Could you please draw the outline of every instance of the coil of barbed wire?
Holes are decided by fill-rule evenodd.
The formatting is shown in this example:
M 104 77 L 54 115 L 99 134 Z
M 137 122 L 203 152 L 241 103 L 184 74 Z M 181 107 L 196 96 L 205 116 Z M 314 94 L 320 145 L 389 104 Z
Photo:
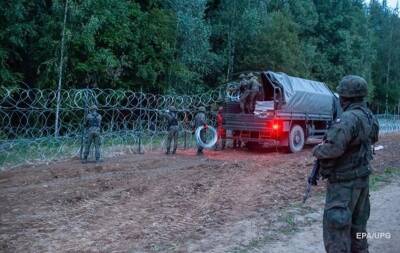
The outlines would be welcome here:
M 103 154 L 117 152 L 121 149 L 136 152 L 140 142 L 142 151 L 163 147 L 167 129 L 167 122 L 158 112 L 173 105 L 177 108 L 181 131 L 180 138 L 184 138 L 184 145 L 182 141 L 180 145 L 193 146 L 195 141 L 188 132 L 191 132 L 191 122 L 199 106 L 205 106 L 209 109 L 211 104 L 217 103 L 221 101 L 222 88 L 196 95 L 161 95 L 125 90 L 99 89 L 79 89 L 61 90 L 60 95 L 61 99 L 57 102 L 57 91 L 49 89 L 34 89 L 8 88 L 0 87 L 0 148 L 2 152 L 0 159 L 0 167 L 13 161 L 17 163 L 38 160 L 51 160 L 57 157 L 76 155 L 80 150 L 85 137 L 83 124 L 85 115 L 90 105 L 96 105 L 103 119 L 101 129 Z M 55 123 L 57 108 L 59 102 L 59 129 L 57 137 L 55 133 Z M 209 110 L 208 115 L 209 121 L 214 122 L 215 114 Z

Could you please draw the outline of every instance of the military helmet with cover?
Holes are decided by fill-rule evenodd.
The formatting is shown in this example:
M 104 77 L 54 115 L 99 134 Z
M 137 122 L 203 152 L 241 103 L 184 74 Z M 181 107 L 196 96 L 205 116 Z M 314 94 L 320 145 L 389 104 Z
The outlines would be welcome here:
M 255 75 L 251 72 L 250 72 L 247 77 L 250 79 L 255 77 Z
M 176 112 L 177 111 L 175 106 L 170 106 L 169 109 L 169 111 L 174 112 Z
M 338 95 L 345 98 L 364 97 L 368 95 L 368 93 L 367 82 L 362 77 L 354 75 L 350 75 L 343 77 L 336 89 L 337 89 Z
M 200 112 L 205 112 L 206 110 L 204 106 L 200 106 L 199 109 Z
M 90 106 L 89 109 L 91 111 L 97 111 L 98 109 L 98 107 L 94 104 Z
M 246 77 L 246 75 L 242 73 L 242 74 L 239 75 L 240 80 L 241 79 L 245 79 Z

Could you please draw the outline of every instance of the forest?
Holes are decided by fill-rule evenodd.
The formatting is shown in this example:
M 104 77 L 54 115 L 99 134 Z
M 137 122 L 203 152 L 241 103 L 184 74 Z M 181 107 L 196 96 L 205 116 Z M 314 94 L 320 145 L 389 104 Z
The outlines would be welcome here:
M 0 82 L 2 87 L 43 88 L 57 89 L 57 83 L 62 72 L 62 89 L 90 87 L 141 90 L 148 92 L 166 94 L 191 94 L 207 91 L 236 78 L 240 73 L 269 70 L 285 72 L 290 75 L 326 82 L 331 88 L 335 88 L 339 80 L 346 74 L 354 74 L 362 76 L 367 80 L 370 88 L 369 101 L 377 109 L 400 107 L 400 17 L 398 8 L 390 8 L 385 0 L 264 0 L 9 0 L 0 2 Z

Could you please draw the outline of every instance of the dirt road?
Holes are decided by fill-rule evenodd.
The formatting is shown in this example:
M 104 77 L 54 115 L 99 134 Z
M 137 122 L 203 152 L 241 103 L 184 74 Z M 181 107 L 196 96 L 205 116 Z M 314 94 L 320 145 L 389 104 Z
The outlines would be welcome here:
M 367 228 L 372 238 L 369 240 L 370 252 L 389 253 L 398 253 L 400 249 L 399 241 L 400 237 L 400 178 L 397 177 L 395 181 L 376 192 L 371 192 L 371 216 Z M 322 238 L 322 212 L 319 212 L 317 216 L 318 218 L 313 225 L 303 228 L 287 241 L 277 241 L 259 248 L 254 252 L 275 253 L 289 252 L 294 253 L 303 253 L 308 252 L 313 253 L 324 252 L 324 248 Z
M 319 196 L 314 196 L 306 207 L 300 204 L 306 177 L 312 164 L 311 147 L 301 152 L 296 154 L 277 153 L 274 149 L 255 152 L 228 150 L 223 152 L 209 151 L 201 158 L 195 156 L 194 150 L 182 151 L 176 156 L 165 156 L 158 153 L 148 153 L 144 155 L 125 155 L 108 160 L 100 165 L 92 164 L 80 164 L 78 160 L 61 161 L 43 165 L 22 167 L 0 172 L 0 252 L 254 252 L 279 240 L 289 240 L 300 227 L 305 227 L 318 221 L 322 204 Z M 399 154 L 400 146 L 400 135 L 387 135 L 380 140 L 385 149 L 377 154 L 374 166 L 378 173 L 388 167 L 400 168 Z M 322 184 L 313 192 L 320 196 L 324 188 Z

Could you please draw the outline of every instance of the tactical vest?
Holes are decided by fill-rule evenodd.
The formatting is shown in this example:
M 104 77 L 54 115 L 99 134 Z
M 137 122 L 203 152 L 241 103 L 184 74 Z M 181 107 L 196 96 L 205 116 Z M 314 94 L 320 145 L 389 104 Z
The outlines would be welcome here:
M 200 113 L 197 113 L 194 120 L 195 122 L 195 126 L 196 128 L 200 126 L 201 126 L 206 123 L 205 120 L 206 118 L 204 113 L 202 112 L 198 112 Z
M 90 113 L 87 117 L 88 125 L 90 128 L 95 127 L 100 127 L 100 119 L 98 114 L 96 113 Z
M 367 109 L 361 106 L 354 106 L 347 112 L 354 115 L 357 120 L 357 125 L 360 126 L 358 135 L 350 144 L 342 156 L 337 159 L 322 160 L 320 161 L 321 167 L 321 174 L 324 178 L 328 178 L 331 183 L 336 182 L 353 180 L 357 178 L 368 176 L 371 172 L 369 165 L 369 161 L 372 160 L 372 140 L 374 119 L 372 113 Z M 362 113 L 367 118 L 368 124 L 364 123 L 362 117 Z
M 168 118 L 168 127 L 175 126 L 179 125 L 178 124 L 178 121 L 176 113 L 171 112 Z

